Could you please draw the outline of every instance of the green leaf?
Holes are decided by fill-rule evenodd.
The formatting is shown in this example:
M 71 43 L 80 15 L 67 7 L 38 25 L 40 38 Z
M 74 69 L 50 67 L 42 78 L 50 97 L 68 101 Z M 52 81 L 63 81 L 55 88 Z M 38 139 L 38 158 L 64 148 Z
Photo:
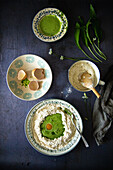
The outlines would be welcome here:
M 90 5 L 90 19 L 94 19 L 97 18 L 96 15 L 95 11 L 91 3 Z
M 89 19 L 86 25 L 86 34 L 88 39 L 91 44 L 93 44 L 89 35 L 89 26 L 91 23 L 90 19 Z
M 100 44 L 100 42 L 102 38 L 102 33 L 99 21 L 97 20 L 99 19 L 92 19 L 92 26 L 96 37 L 98 42 L 98 47 Z
M 91 23 L 90 19 L 89 19 L 86 25 L 86 33 L 87 37 L 93 48 L 97 55 L 98 54 L 101 58 L 101 56 L 96 50 L 90 37 L 89 32 L 89 26 Z M 98 61 L 103 62 L 90 50 L 92 49 L 89 49 L 90 51 Z
M 75 36 L 75 42 L 78 48 L 81 49 L 81 47 L 79 43 L 80 31 L 80 25 L 77 21 L 76 23 L 75 30 L 74 38 Z
M 81 47 L 79 43 L 80 33 L 81 28 L 79 23 L 77 21 L 76 24 L 74 37 L 75 37 L 75 42 L 77 46 L 85 55 L 86 56 L 91 60 L 93 61 L 98 62 L 98 61 L 91 58 Z M 87 43 L 87 42 L 86 41 L 86 43 Z
M 81 32 L 81 37 L 83 42 L 88 49 L 88 39 L 86 33 L 86 29 L 85 24 L 83 19 L 79 16 L 79 18 L 78 16 L 80 24 Z
M 85 45 L 94 57 L 101 62 L 102 61 L 98 59 L 91 49 L 88 43 L 90 41 L 91 44 L 92 42 L 89 36 L 88 29 L 89 25 L 91 24 L 90 19 L 87 24 L 86 26 L 84 22 L 84 21 L 79 15 L 78 19 L 79 18 L 81 29 L 81 34 L 82 40 Z M 86 31 L 86 27 L 87 29 L 87 34 Z M 88 42 L 88 40 L 89 40 L 89 41 Z
M 99 21 L 97 17 L 94 9 L 91 3 L 90 5 L 90 19 L 92 23 L 92 27 L 93 29 L 98 42 L 98 47 L 102 38 L 102 32 Z
M 104 60 L 108 59 L 107 58 L 105 55 L 93 41 L 95 47 L 96 47 L 99 52 Z

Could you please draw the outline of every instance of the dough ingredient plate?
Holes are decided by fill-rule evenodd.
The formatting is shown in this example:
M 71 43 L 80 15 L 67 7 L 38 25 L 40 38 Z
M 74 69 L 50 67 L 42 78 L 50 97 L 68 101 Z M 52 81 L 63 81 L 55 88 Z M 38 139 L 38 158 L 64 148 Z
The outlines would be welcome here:
M 20 56 L 15 59 L 10 65 L 8 69 L 6 78 L 7 80 L 7 84 L 10 90 L 13 94 L 14 95 L 20 99 L 28 101 L 35 100 L 41 97 L 46 94 L 50 87 L 52 82 L 52 72 L 50 67 L 46 61 L 42 58 L 36 55 L 30 54 L 27 54 Z M 30 81 L 34 80 L 31 73 L 34 68 L 44 68 L 45 72 L 45 79 L 42 80 L 41 85 L 42 86 L 39 90 L 35 91 L 29 89 L 29 87 L 25 87 L 21 85 L 21 80 L 20 82 L 17 78 L 18 72 L 19 70 L 23 70 L 27 73 L 27 77 Z
M 75 134 L 75 135 L 72 139 L 67 145 L 60 149 L 55 150 L 49 149 L 43 147 L 35 141 L 33 134 L 32 123 L 34 116 L 37 110 L 40 109 L 48 104 L 57 104 L 55 105 L 59 104 L 62 105 L 62 106 L 67 108 L 74 114 L 76 121 L 76 125 L 81 132 L 82 132 L 83 128 L 82 120 L 78 112 L 72 105 L 65 101 L 57 99 L 49 99 L 42 101 L 33 106 L 29 112 L 26 118 L 25 123 L 25 133 L 28 141 L 34 149 L 38 151 L 43 154 L 53 156 L 57 156 L 62 155 L 72 150 L 78 143 L 81 137 L 79 133 L 78 132 L 77 130 Z

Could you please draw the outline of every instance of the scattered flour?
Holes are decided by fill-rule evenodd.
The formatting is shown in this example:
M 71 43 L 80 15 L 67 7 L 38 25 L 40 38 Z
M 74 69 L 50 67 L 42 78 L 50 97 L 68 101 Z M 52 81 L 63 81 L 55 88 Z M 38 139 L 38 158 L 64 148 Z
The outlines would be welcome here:
M 67 87 L 64 91 L 61 91 L 61 94 L 64 94 L 66 99 L 72 92 L 72 88 L 71 87 Z

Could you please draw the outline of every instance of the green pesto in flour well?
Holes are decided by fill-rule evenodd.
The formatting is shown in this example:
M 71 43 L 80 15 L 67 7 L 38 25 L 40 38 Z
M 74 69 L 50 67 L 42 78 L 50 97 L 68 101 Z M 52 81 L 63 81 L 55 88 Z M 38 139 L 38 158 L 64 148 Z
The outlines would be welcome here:
M 47 15 L 43 17 L 40 22 L 40 29 L 43 34 L 47 36 L 51 36 L 55 35 L 59 32 L 61 27 L 61 23 L 57 16 L 55 15 Z

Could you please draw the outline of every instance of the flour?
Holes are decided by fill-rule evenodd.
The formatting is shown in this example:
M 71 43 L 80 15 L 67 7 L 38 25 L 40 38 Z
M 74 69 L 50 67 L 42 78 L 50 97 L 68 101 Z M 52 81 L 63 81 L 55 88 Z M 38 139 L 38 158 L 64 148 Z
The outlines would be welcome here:
M 67 87 L 64 91 L 61 91 L 61 94 L 64 94 L 66 99 L 72 92 L 72 88 L 71 87 Z
M 65 97 L 66 99 L 72 92 L 72 91 L 71 87 L 68 87 L 66 90 L 67 93 Z
M 62 111 L 63 110 L 66 108 L 60 104 L 47 104 L 46 106 L 40 108 L 40 110 L 39 108 L 35 114 L 32 124 L 33 126 L 33 133 L 35 141 L 43 147 L 50 149 L 60 149 L 67 145 L 71 140 L 74 136 L 76 131 L 75 125 L 72 120 L 71 116 L 67 114 Z M 53 114 L 55 114 L 56 113 L 60 113 L 62 116 L 62 121 L 65 129 L 64 134 L 65 135 L 58 137 L 60 138 L 56 138 L 53 140 L 47 138 L 42 136 L 40 128 L 41 121 L 42 123 L 43 121 L 44 120 L 46 116 Z M 57 109 L 59 108 L 63 108 L 61 110 Z M 71 109 L 70 111 L 72 111 Z
M 70 86 L 68 89 L 67 87 L 67 92 L 68 94 L 72 93 L 72 90 Z

